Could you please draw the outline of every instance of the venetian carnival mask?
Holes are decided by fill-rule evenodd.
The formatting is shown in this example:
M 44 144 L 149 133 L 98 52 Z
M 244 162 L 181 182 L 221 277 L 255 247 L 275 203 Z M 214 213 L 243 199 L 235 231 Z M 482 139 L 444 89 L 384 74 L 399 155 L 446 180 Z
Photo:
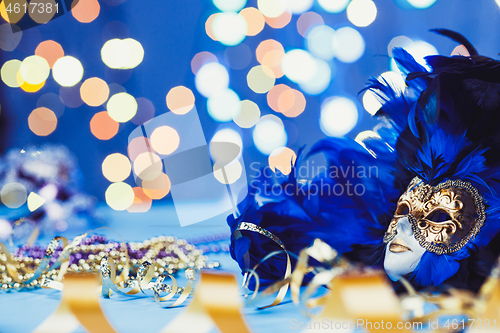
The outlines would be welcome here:
M 479 232 L 485 221 L 484 205 L 477 189 L 467 182 L 460 180 L 448 180 L 435 186 L 426 185 L 420 178 L 415 177 L 410 184 L 405 192 L 399 199 L 394 216 L 384 237 L 384 242 L 387 246 L 386 256 L 384 260 L 384 267 L 391 279 L 395 280 L 394 276 L 407 274 L 414 270 L 425 250 L 439 255 L 452 253 L 461 249 Z

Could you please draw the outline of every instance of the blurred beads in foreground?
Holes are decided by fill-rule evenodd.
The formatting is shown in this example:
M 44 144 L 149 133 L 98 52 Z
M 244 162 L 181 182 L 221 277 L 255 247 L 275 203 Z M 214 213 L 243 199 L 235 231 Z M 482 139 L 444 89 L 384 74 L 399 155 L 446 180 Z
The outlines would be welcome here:
M 47 61 L 51 69 L 52 69 L 56 61 L 64 56 L 64 50 L 60 44 L 52 40 L 47 40 L 40 43 L 37 47 L 35 51 L 35 55 L 42 57 Z
M 90 128 L 93 135 L 100 140 L 108 140 L 115 136 L 118 132 L 119 127 L 119 123 L 112 119 L 109 115 L 107 111 L 103 111 L 95 114 L 92 118 L 90 122 Z
M 134 194 L 134 199 L 133 204 L 129 207 L 127 209 L 128 212 L 135 213 L 147 212 L 151 207 L 152 205 L 152 199 L 146 195 L 141 187 L 135 187 L 133 188 Z
M 125 210 L 133 204 L 135 196 L 133 190 L 131 186 L 125 183 L 121 182 L 117 182 L 111 184 L 106 191 L 105 194 L 106 203 L 114 210 L 120 211 Z
M 281 147 L 275 149 L 269 156 L 268 160 L 269 166 L 273 171 L 279 170 L 282 174 L 287 175 L 291 173 L 292 167 L 295 163 L 297 157 L 294 151 L 289 148 L 285 147 Z
M 257 8 L 252 7 L 248 7 L 243 9 L 238 14 L 245 19 L 247 25 L 247 29 L 246 36 L 254 36 L 261 32 L 265 25 L 265 19 L 263 15 Z
M 100 6 L 98 0 L 80 0 L 72 2 L 77 4 L 72 6 L 71 12 L 75 19 L 82 23 L 90 23 L 98 17 L 100 10 Z
M 240 107 L 233 110 L 233 120 L 239 127 L 244 128 L 250 128 L 254 126 L 258 121 L 260 117 L 261 112 L 257 104 L 252 101 L 248 100 L 244 100 L 240 102 Z
M 116 69 L 131 69 L 137 67 L 142 61 L 144 57 L 144 50 L 140 42 L 132 38 L 120 39 L 115 38 L 107 41 L 103 46 L 101 50 L 101 56 L 102 60 L 109 68 Z
M 134 97 L 127 93 L 122 92 L 114 95 L 110 97 L 106 106 L 109 116 L 115 121 L 123 123 L 128 121 L 132 119 L 135 115 L 137 111 L 138 107 L 137 102 Z
M 97 77 L 93 77 L 88 79 L 84 81 L 80 88 L 81 99 L 88 105 L 96 107 L 101 105 L 105 103 L 109 96 L 110 91 L 107 83 L 103 80 Z
M 77 59 L 71 56 L 65 56 L 58 59 L 55 63 L 53 67 L 52 72 L 54 78 L 57 83 L 64 87 L 70 87 L 76 85 L 82 79 L 84 70 L 81 62 Z
M 222 65 L 218 63 L 214 62 L 209 62 L 201 67 L 197 73 L 195 79 L 195 84 L 198 91 L 201 94 L 205 97 L 210 97 L 215 94 L 228 88 L 229 84 L 229 75 L 226 68 Z
M 281 119 L 273 115 L 267 115 L 260 118 L 259 122 L 256 124 L 252 134 L 254 143 L 256 147 L 259 151 L 265 155 L 271 154 L 274 149 L 285 146 L 287 142 L 287 135 L 283 123 Z
M 55 130 L 57 126 L 57 118 L 53 111 L 44 107 L 40 107 L 32 111 L 28 118 L 28 124 L 31 131 L 35 134 L 39 136 L 47 136 L 51 134 Z
M 358 120 L 358 113 L 356 105 L 353 101 L 345 97 L 340 97 L 336 96 L 326 100 L 321 107 L 320 126 L 322 130 L 326 135 L 334 137 L 341 137 L 345 135 L 354 128 Z
M 27 191 L 25 187 L 21 184 L 16 182 L 12 182 L 4 185 L 0 191 L 0 195 L 2 203 L 9 208 L 18 208 L 22 206 L 26 202 L 27 196 Z
M 171 89 L 168 93 L 166 97 L 166 102 L 167 106 L 173 113 L 181 115 L 188 112 L 194 107 L 195 99 L 193 92 L 188 88 L 184 86 L 178 86 Z
M 355 25 L 359 27 L 365 27 L 371 24 L 375 20 L 377 13 L 377 9 L 375 3 L 371 0 L 352 0 L 349 4 L 347 8 L 347 16 L 350 22 Z
M 124 180 L 129 177 L 131 171 L 131 167 L 130 160 L 125 156 L 119 153 L 115 153 L 107 156 L 102 164 L 102 172 L 105 178 L 111 182 L 120 182 Z

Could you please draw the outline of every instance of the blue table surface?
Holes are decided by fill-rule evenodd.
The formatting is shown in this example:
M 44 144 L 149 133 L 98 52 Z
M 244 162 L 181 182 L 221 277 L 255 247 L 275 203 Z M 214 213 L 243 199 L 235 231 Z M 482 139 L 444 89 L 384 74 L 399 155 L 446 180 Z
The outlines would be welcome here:
M 225 215 L 218 216 L 197 224 L 181 227 L 179 223 L 173 206 L 169 205 L 154 207 L 147 213 L 134 214 L 114 211 L 107 207 L 98 207 L 97 211 L 105 216 L 107 220 L 107 226 L 116 232 L 101 228 L 97 233 L 103 234 L 110 239 L 119 240 L 117 233 L 127 241 L 140 241 L 162 235 L 171 235 L 181 238 L 190 238 L 230 232 L 225 220 Z M 6 293 L 0 293 L 0 333 L 17 333 L 30 332 L 55 311 L 61 300 L 61 292 L 55 290 L 40 289 L 36 290 Z M 104 312 L 111 324 L 120 333 L 132 332 L 158 332 L 174 318 L 185 310 L 186 306 L 167 309 L 161 307 L 149 298 L 126 298 L 122 296 L 113 295 L 108 299 L 100 298 L 100 302 Z M 301 330 L 293 329 L 292 320 L 303 322 L 308 321 L 290 300 L 288 294 L 286 300 L 278 306 L 270 309 L 258 310 L 253 306 L 247 306 L 242 310 L 249 327 L 254 333 L 279 331 L 284 332 L 295 332 Z M 211 253 L 208 260 L 221 262 L 221 270 L 236 274 L 239 284 L 242 280 L 239 267 L 231 258 L 229 253 Z M 81 230 L 70 230 L 62 234 L 69 239 L 81 234 Z M 37 241 L 42 244 L 48 243 L 55 235 L 45 235 Z M 74 332 L 85 332 L 82 326 Z M 214 328 L 213 332 L 219 331 Z

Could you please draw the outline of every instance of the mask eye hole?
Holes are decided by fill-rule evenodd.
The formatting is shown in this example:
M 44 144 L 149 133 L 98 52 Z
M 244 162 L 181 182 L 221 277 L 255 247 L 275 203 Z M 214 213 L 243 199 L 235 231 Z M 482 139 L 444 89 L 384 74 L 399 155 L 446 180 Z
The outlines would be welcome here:
M 447 212 L 443 210 L 439 209 L 430 214 L 427 218 L 427 219 L 432 221 L 435 222 L 444 222 L 450 220 L 451 220 L 451 218 Z
M 410 210 L 407 204 L 405 203 L 400 203 L 397 208 L 396 213 L 396 215 L 408 215 L 410 212 Z

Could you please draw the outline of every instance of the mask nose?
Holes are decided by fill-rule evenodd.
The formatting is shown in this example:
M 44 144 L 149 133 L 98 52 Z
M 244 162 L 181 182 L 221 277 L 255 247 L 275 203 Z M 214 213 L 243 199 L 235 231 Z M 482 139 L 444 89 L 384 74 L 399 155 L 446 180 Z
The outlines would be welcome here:
M 397 233 L 402 234 L 404 234 L 408 236 L 413 236 L 413 232 L 411 226 L 411 225 L 407 216 L 400 218 L 397 225 Z

